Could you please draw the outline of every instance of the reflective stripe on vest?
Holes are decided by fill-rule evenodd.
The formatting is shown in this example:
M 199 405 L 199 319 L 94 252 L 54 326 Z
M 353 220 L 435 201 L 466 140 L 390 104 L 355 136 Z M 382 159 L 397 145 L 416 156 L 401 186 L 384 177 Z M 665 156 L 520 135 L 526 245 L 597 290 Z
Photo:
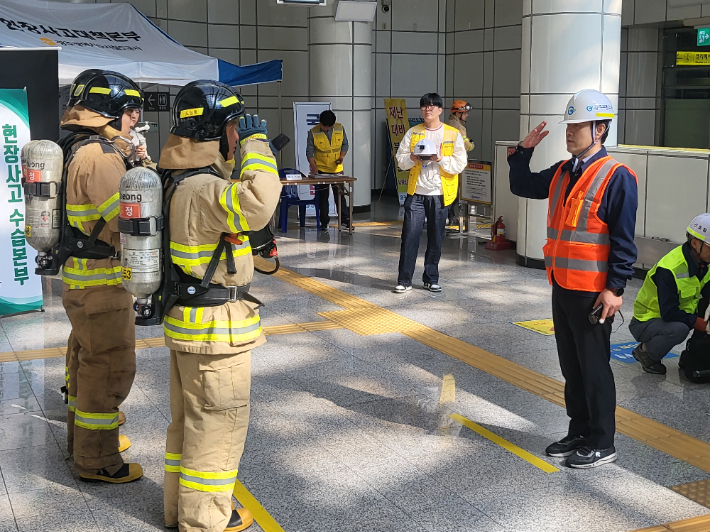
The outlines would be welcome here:
M 220 197 L 219 202 L 222 207 L 227 213 L 227 222 L 231 233 L 239 233 L 249 231 L 249 227 L 245 217 L 242 213 L 240 207 L 240 203 L 238 197 L 238 187 L 239 183 L 234 183 L 225 188 Z
M 118 428 L 118 413 L 88 413 L 75 409 L 75 414 L 74 425 L 90 430 L 112 430 Z
M 558 168 L 550 185 L 550 201 L 548 211 L 547 243 L 544 248 L 545 263 L 550 283 L 553 276 L 561 287 L 576 291 L 597 292 L 606 288 L 606 279 L 610 240 L 607 224 L 599 219 L 597 213 L 604 192 L 615 170 L 620 165 L 610 157 L 606 156 L 593 163 L 580 177 L 565 202 L 564 193 L 570 181 L 569 172 L 562 173 L 563 162 Z
M 112 286 L 121 284 L 121 265 L 113 267 L 88 268 L 88 259 L 80 259 L 73 256 L 69 259 L 74 261 L 74 267 L 68 266 L 69 262 L 67 262 L 62 269 L 62 278 L 63 282 L 69 285 L 71 289 L 81 289 L 94 286 Z
M 679 310 L 691 314 L 696 312 L 701 293 L 706 284 L 710 281 L 710 270 L 701 281 L 697 276 L 690 277 L 689 268 L 682 246 L 678 246 L 662 258 L 648 273 L 634 303 L 634 317 L 639 321 L 646 321 L 656 318 L 661 318 L 657 287 L 653 279 L 658 267 L 671 271 L 674 275 L 678 292 Z
M 201 315 L 199 320 L 191 321 L 192 315 L 186 317 L 184 313 L 182 320 L 166 316 L 164 323 L 164 331 L 166 336 L 179 340 L 243 343 L 255 340 L 261 336 L 262 330 L 259 315 L 244 320 L 222 321 L 210 321 L 206 323 L 201 323 Z
M 180 472 L 181 454 L 171 453 L 165 452 L 165 472 L 171 472 L 178 473 Z
M 202 472 L 193 470 L 180 466 L 179 470 L 180 472 L 179 484 L 186 487 L 205 492 L 232 492 L 237 479 L 238 470 L 219 472 Z
M 170 245 L 171 255 L 173 263 L 179 266 L 187 275 L 193 275 L 190 268 L 209 263 L 216 248 L 219 243 L 194 246 L 189 246 L 170 241 Z M 242 256 L 251 254 L 252 251 L 248 237 L 244 236 L 240 236 L 243 240 L 242 244 L 231 244 L 232 248 L 233 256 Z M 220 261 L 226 260 L 226 250 L 220 255 Z
M 447 206 L 454 202 L 458 192 L 458 175 L 445 173 L 439 166 L 442 186 L 444 205 Z M 457 129 L 447 124 L 441 124 L 444 129 L 444 138 L 441 155 L 444 156 L 449 156 L 453 155 L 455 142 L 460 133 Z M 418 178 L 421 172 L 422 165 L 419 161 L 414 167 L 410 169 L 408 181 L 407 194 L 411 195 L 415 194 Z M 425 138 L 425 128 L 424 124 L 417 124 L 412 130 L 410 141 L 410 150 L 412 154 L 417 143 Z
M 314 157 L 317 169 L 322 172 L 333 173 L 338 173 L 343 171 L 343 165 L 334 163 L 339 158 L 343 143 L 344 137 L 344 131 L 343 126 L 339 123 L 334 123 L 332 130 L 333 132 L 330 140 L 328 140 L 327 134 L 321 130 L 319 125 L 314 126 L 311 130 L 313 137 L 315 150 Z

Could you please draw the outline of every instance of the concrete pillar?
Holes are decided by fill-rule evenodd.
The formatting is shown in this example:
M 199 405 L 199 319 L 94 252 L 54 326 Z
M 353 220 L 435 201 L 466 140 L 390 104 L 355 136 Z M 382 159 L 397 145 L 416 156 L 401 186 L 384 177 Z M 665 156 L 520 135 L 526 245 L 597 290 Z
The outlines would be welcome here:
M 354 188 L 353 207 L 359 210 L 368 210 L 371 202 L 372 160 L 371 126 L 373 102 L 373 77 L 372 28 L 371 23 L 334 21 L 334 6 L 309 8 L 309 80 L 311 101 L 330 101 L 338 121 L 344 125 L 349 142 L 349 152 L 344 165 L 345 174 L 357 178 Z
M 520 136 L 521 140 L 534 127 L 544 120 L 548 122 L 549 134 L 535 150 L 530 166 L 533 171 L 539 171 L 571 156 L 566 150 L 564 125 L 560 124 L 569 98 L 578 91 L 586 88 L 599 90 L 609 97 L 616 111 L 605 146 L 614 146 L 617 142 L 619 76 L 620 68 L 621 14 L 622 0 L 523 0 Z M 517 253 L 524 263 L 530 263 L 527 259 L 544 260 L 542 248 L 545 243 L 548 200 L 530 200 L 519 198 L 519 207 Z

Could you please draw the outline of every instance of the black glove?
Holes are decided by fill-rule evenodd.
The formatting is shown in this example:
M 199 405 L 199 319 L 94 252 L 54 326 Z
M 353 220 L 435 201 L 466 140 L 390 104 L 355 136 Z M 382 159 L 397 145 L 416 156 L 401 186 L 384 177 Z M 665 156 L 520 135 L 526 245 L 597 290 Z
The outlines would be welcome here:
M 246 139 L 251 138 L 262 140 L 268 142 L 267 135 L 266 120 L 259 121 L 258 115 L 250 115 L 248 114 L 239 118 L 239 126 L 238 133 L 241 145 Z

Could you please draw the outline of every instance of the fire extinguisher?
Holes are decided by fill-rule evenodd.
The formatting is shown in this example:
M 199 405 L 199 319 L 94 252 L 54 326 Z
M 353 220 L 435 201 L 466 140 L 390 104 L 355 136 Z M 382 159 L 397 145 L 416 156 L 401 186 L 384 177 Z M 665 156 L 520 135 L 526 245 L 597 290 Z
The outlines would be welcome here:
M 505 233 L 505 226 L 502 217 L 498 217 L 497 221 L 491 225 L 491 241 L 484 247 L 489 250 L 496 250 L 494 251 L 510 249 L 511 243 L 506 240 Z

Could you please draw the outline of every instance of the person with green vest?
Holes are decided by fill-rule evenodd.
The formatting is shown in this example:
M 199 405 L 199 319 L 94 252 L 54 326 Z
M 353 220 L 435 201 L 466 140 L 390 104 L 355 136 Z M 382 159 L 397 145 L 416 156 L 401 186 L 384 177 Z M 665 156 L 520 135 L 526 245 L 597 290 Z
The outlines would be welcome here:
M 309 131 L 307 139 L 306 155 L 309 162 L 310 171 L 311 175 L 321 174 L 330 175 L 343 175 L 343 161 L 349 149 L 349 145 L 347 135 L 342 124 L 336 122 L 336 116 L 330 109 L 321 113 L 319 117 L 319 123 Z M 330 221 L 328 200 L 329 196 L 329 185 L 315 185 L 316 194 L 320 212 L 321 230 L 327 230 Z M 342 225 L 347 228 L 351 227 L 349 213 L 342 185 L 331 184 L 334 194 L 337 198 L 336 188 L 341 186 L 340 205 L 335 205 L 341 214 Z
M 640 362 L 647 373 L 658 374 L 666 374 L 666 368 L 660 361 L 667 355 L 671 348 L 683 342 L 691 330 L 708 331 L 708 324 L 702 317 L 697 315 L 697 309 L 700 298 L 710 297 L 710 272 L 708 268 L 710 261 L 710 213 L 704 213 L 695 217 L 687 228 L 687 242 L 668 253 L 649 271 L 634 303 L 634 316 L 629 325 L 629 330 L 640 344 L 632 351 L 634 358 Z
M 404 217 L 399 265 L 398 282 L 393 292 L 403 293 L 412 289 L 412 280 L 425 219 L 427 224 L 427 248 L 425 256 L 423 278 L 424 288 L 432 292 L 440 292 L 438 264 L 441 256 L 441 244 L 443 240 L 449 207 L 456 198 L 458 190 L 458 175 L 467 166 L 467 155 L 463 138 L 457 129 L 441 122 L 440 118 L 443 111 L 443 101 L 440 95 L 428 92 L 420 100 L 421 115 L 424 122 L 408 130 L 400 143 L 396 156 L 399 169 L 409 170 L 407 195 L 404 205 Z

